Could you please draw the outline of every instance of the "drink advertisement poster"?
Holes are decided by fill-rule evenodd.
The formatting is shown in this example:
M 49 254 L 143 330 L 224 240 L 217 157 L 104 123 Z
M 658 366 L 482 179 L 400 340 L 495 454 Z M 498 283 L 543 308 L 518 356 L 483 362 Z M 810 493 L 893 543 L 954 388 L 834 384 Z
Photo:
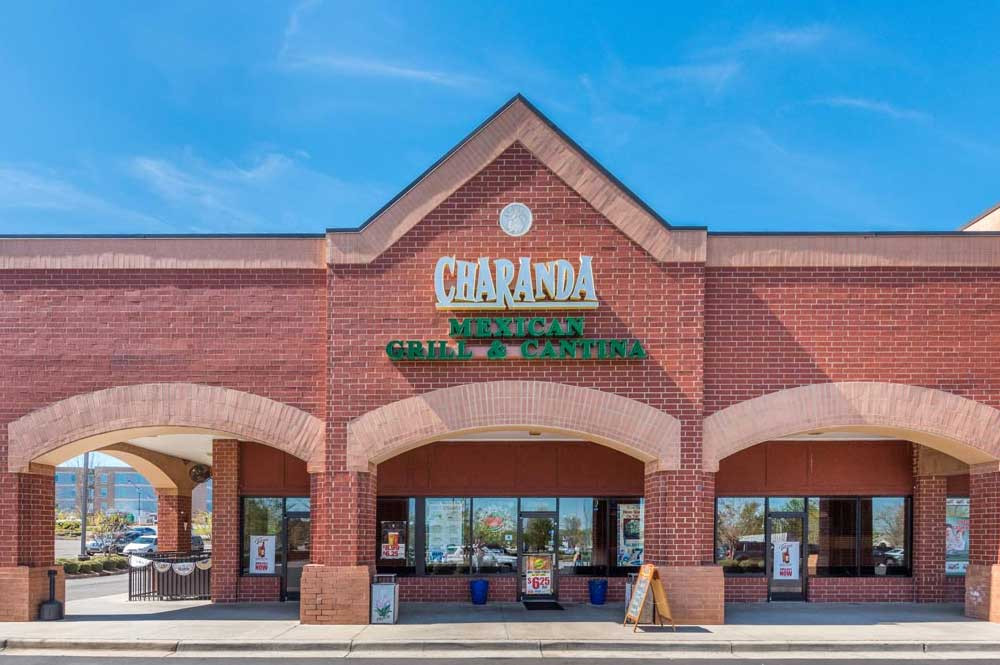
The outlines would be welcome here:
M 969 498 L 947 498 L 945 536 L 946 550 L 945 571 L 947 575 L 964 575 L 968 566 L 969 556 Z
M 526 570 L 525 585 L 525 595 L 547 595 L 552 593 L 552 577 L 553 573 L 551 556 L 535 556 L 529 555 L 525 557 Z
M 617 508 L 618 514 L 618 566 L 633 566 L 642 564 L 643 542 L 643 512 L 641 504 L 619 504 Z
M 249 570 L 250 574 L 263 575 L 275 574 L 275 556 L 276 536 L 272 535 L 255 535 L 250 537 L 250 557 Z
M 798 580 L 800 575 L 799 564 L 800 566 L 800 543 L 793 541 L 774 544 L 773 578 L 779 580 Z
M 407 523 L 404 521 L 381 521 L 381 545 L 380 558 L 384 560 L 401 560 L 406 558 L 406 543 Z

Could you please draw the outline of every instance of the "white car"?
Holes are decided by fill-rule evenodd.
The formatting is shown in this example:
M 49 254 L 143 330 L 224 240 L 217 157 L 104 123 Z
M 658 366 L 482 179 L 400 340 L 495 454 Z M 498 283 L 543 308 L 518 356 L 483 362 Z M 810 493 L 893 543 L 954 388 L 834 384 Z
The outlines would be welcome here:
M 122 552 L 124 555 L 135 554 L 145 554 L 157 552 L 157 537 L 154 535 L 145 535 L 136 539 L 124 547 Z

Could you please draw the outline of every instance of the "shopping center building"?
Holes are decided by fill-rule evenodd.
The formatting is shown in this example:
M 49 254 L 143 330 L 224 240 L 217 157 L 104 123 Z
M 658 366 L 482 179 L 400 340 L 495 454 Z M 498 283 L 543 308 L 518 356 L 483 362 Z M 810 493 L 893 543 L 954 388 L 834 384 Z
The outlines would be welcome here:
M 124 458 L 156 488 L 160 550 L 183 550 L 189 543 L 191 492 L 209 466 L 213 484 L 212 597 L 215 602 L 298 600 L 303 623 L 367 623 L 373 573 L 397 573 L 402 601 L 468 602 L 470 579 L 488 579 L 491 601 L 585 601 L 588 579 L 607 579 L 612 600 L 624 598 L 626 575 L 643 562 L 657 564 L 679 622 L 722 623 L 725 602 L 964 601 L 969 616 L 1000 621 L 1000 240 L 994 212 L 956 233 L 828 234 L 720 233 L 670 225 L 521 97 L 511 100 L 364 224 L 310 236 L 10 237 L 0 240 L 0 364 L 0 494 L 2 619 L 33 619 L 53 565 L 54 467 L 88 450 Z

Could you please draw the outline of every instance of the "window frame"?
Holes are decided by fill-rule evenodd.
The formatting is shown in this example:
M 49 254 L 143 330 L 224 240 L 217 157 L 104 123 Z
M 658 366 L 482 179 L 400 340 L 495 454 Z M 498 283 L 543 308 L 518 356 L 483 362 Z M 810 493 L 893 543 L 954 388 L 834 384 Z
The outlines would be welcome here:
M 810 525 L 808 505 L 809 499 L 826 499 L 853 500 L 855 505 L 855 567 L 857 575 L 812 575 L 806 572 L 806 577 L 818 577 L 833 579 L 913 578 L 913 536 L 914 516 L 912 495 L 887 494 L 853 495 L 805 494 L 801 495 L 782 493 L 773 495 L 747 494 L 734 494 L 716 495 L 713 505 L 713 562 L 718 565 L 717 529 L 718 525 L 718 500 L 723 499 L 745 499 L 764 498 L 765 545 L 768 537 L 768 518 L 771 514 L 770 498 L 800 498 L 804 499 L 803 519 L 805 548 L 808 562 L 809 531 Z M 880 575 L 873 573 L 861 573 L 862 545 L 861 499 L 872 500 L 881 498 L 903 498 L 904 504 L 906 533 L 904 538 L 906 551 L 906 573 Z M 767 577 L 766 571 L 759 573 L 734 573 L 724 572 L 725 577 L 739 578 Z
M 503 496 L 501 492 L 487 495 L 468 495 L 462 496 L 446 495 L 380 495 L 376 497 L 376 517 L 378 513 L 378 502 L 385 500 L 404 501 L 415 500 L 414 532 L 415 566 L 393 568 L 379 565 L 377 556 L 380 534 L 376 533 L 374 544 L 377 574 L 395 574 L 400 577 L 515 577 L 520 574 L 517 565 L 510 571 L 481 572 L 473 573 L 469 564 L 469 572 L 441 573 L 428 572 L 426 562 L 426 500 L 431 499 L 460 499 L 469 501 L 468 519 L 465 524 L 471 539 L 474 533 L 475 499 L 514 499 L 517 503 L 517 512 L 514 518 L 519 521 L 521 516 L 521 498 L 556 498 L 556 520 L 558 525 L 560 517 L 560 499 L 588 499 L 592 501 L 605 501 L 607 505 L 602 525 L 606 531 L 604 550 L 608 562 L 607 566 L 579 566 L 579 573 L 558 571 L 558 575 L 590 577 L 624 577 L 639 570 L 639 566 L 617 567 L 617 540 L 612 547 L 611 530 L 616 530 L 617 507 L 619 503 L 636 503 L 644 507 L 644 496 L 596 495 L 583 496 L 543 494 L 519 496 Z M 593 521 L 593 531 L 598 527 L 598 519 Z M 592 544 L 592 553 L 599 550 Z M 603 568 L 606 572 L 594 572 Z

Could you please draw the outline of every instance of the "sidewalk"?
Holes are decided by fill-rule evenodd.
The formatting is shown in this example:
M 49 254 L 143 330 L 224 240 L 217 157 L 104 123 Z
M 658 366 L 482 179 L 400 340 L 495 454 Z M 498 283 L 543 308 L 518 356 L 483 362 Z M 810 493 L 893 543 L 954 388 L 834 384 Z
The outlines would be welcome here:
M 565 605 L 566 611 L 526 611 L 521 604 L 494 603 L 479 607 L 468 604 L 403 604 L 400 624 L 363 626 L 300 626 L 295 603 L 216 605 L 203 602 L 165 602 L 129 603 L 122 595 L 69 602 L 69 618 L 59 623 L 0 623 L 0 635 L 8 653 L 22 653 L 87 650 L 89 656 L 107 652 L 140 651 L 145 655 L 221 655 L 234 653 L 272 657 L 281 652 L 329 657 L 352 655 L 404 656 L 573 656 L 577 655 L 652 656 L 662 655 L 831 657 L 833 651 L 845 656 L 922 657 L 969 655 L 980 658 L 1000 657 L 1000 625 L 965 619 L 961 605 L 873 604 L 767 604 L 727 606 L 726 626 L 681 626 L 675 634 L 669 627 L 641 627 L 638 633 L 621 626 L 624 606 Z

